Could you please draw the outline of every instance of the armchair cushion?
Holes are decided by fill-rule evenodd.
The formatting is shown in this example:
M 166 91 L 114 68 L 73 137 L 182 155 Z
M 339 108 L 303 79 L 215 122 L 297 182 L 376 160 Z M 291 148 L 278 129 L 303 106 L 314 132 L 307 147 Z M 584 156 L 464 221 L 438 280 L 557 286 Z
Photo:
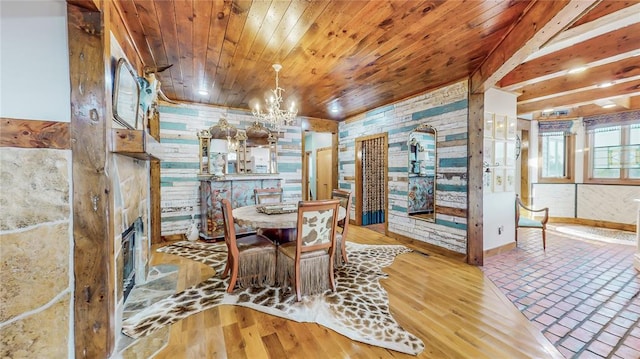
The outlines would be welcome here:
M 543 228 L 542 222 L 535 220 L 524 217 L 520 217 L 518 223 L 518 227 L 526 227 Z

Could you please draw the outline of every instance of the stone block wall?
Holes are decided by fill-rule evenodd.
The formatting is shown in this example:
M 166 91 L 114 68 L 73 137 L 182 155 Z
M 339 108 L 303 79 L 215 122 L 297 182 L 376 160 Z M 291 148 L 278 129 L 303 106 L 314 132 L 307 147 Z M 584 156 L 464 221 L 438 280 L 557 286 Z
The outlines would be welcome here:
M 0 222 L 0 357 L 44 358 L 67 358 L 73 354 L 73 238 L 71 196 L 71 150 L 5 148 L 0 149 L 0 211 L 2 215 Z
M 468 83 L 465 81 L 437 89 L 394 104 L 378 108 L 348 119 L 339 125 L 339 187 L 350 191 L 355 195 L 355 140 L 360 137 L 388 132 L 388 199 L 387 218 L 389 231 L 407 237 L 416 239 L 460 253 L 466 253 L 467 164 Z M 409 133 L 422 123 L 429 124 L 437 130 L 437 146 L 436 199 L 437 211 L 435 223 L 409 217 L 407 213 L 408 197 L 408 143 Z
M 161 211 L 162 235 L 184 234 L 190 225 L 192 214 L 200 223 L 199 194 L 199 181 L 197 176 L 199 169 L 199 157 L 197 132 L 210 127 L 218 122 L 220 118 L 225 118 L 232 125 L 240 129 L 247 128 L 255 121 L 250 112 L 222 107 L 191 104 L 176 105 L 164 103 L 159 107 L 160 119 L 160 144 L 162 149 L 161 174 Z M 285 201 L 297 201 L 301 199 L 302 189 L 301 179 L 302 167 L 301 126 L 297 125 L 285 127 L 278 141 L 278 170 L 284 192 L 283 196 Z

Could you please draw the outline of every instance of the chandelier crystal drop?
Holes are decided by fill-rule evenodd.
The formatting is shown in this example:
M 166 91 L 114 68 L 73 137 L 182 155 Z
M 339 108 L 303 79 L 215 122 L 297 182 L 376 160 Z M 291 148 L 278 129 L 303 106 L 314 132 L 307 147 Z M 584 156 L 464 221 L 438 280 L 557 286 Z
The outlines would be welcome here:
M 272 66 L 276 73 L 275 82 L 275 89 L 270 90 L 271 94 L 266 100 L 266 108 L 264 112 L 260 109 L 259 105 L 252 109 L 253 116 L 259 121 L 269 126 L 276 131 L 280 132 L 283 126 L 289 126 L 294 124 L 297 114 L 297 110 L 293 101 L 289 109 L 282 109 L 281 107 L 283 102 L 282 93 L 285 90 L 279 86 L 279 79 L 278 75 L 282 67 L 279 63 Z

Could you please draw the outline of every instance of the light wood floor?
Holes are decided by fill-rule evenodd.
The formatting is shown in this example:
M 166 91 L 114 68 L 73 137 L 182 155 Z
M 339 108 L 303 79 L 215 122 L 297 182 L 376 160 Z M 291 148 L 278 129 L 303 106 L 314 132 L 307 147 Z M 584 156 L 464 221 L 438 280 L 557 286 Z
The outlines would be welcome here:
M 426 348 L 417 358 L 562 358 L 561 354 L 542 335 L 477 268 L 437 254 L 424 255 L 415 252 L 398 256 L 392 266 L 384 269 L 390 277 L 381 281 L 389 296 L 392 313 L 401 326 L 423 340 Z M 219 306 L 192 316 L 172 325 L 169 344 L 155 358 L 344 358 L 415 358 L 408 355 L 356 342 L 316 324 L 298 323 L 275 317 L 246 308 L 231 306 Z M 202 264 L 176 256 L 154 252 L 153 264 L 168 263 L 180 265 L 179 290 L 192 285 L 214 274 L 212 269 Z M 348 239 L 355 242 L 373 244 L 398 244 L 395 240 L 375 232 L 351 225 Z

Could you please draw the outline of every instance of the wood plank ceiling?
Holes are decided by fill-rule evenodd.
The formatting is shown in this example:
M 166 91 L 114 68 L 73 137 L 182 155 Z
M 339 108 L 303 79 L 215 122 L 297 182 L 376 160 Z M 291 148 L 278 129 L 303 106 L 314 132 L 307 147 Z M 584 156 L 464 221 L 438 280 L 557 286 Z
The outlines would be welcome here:
M 264 99 L 265 92 L 274 88 L 275 75 L 271 65 L 281 63 L 280 84 L 285 90 L 284 98 L 297 104 L 299 115 L 340 120 L 464 78 L 470 75 L 505 37 L 534 1 L 285 1 L 115 0 L 144 63 L 150 66 L 173 64 L 170 69 L 160 74 L 163 92 L 172 100 L 248 109 Z M 638 47 L 638 23 L 632 24 L 594 37 L 589 44 L 577 44 L 584 59 L 570 48 L 538 57 L 522 64 L 499 82 L 498 87 L 521 92 L 519 110 L 535 112 L 550 99 L 593 90 L 595 84 L 585 80 L 581 82 L 560 75 L 577 57 L 594 66 L 602 80 L 613 72 L 617 83 L 608 90 L 624 93 L 627 98 L 636 95 L 639 74 L 638 57 L 631 56 Z M 637 11 L 638 1 L 603 1 L 569 29 L 585 29 L 604 17 Z

